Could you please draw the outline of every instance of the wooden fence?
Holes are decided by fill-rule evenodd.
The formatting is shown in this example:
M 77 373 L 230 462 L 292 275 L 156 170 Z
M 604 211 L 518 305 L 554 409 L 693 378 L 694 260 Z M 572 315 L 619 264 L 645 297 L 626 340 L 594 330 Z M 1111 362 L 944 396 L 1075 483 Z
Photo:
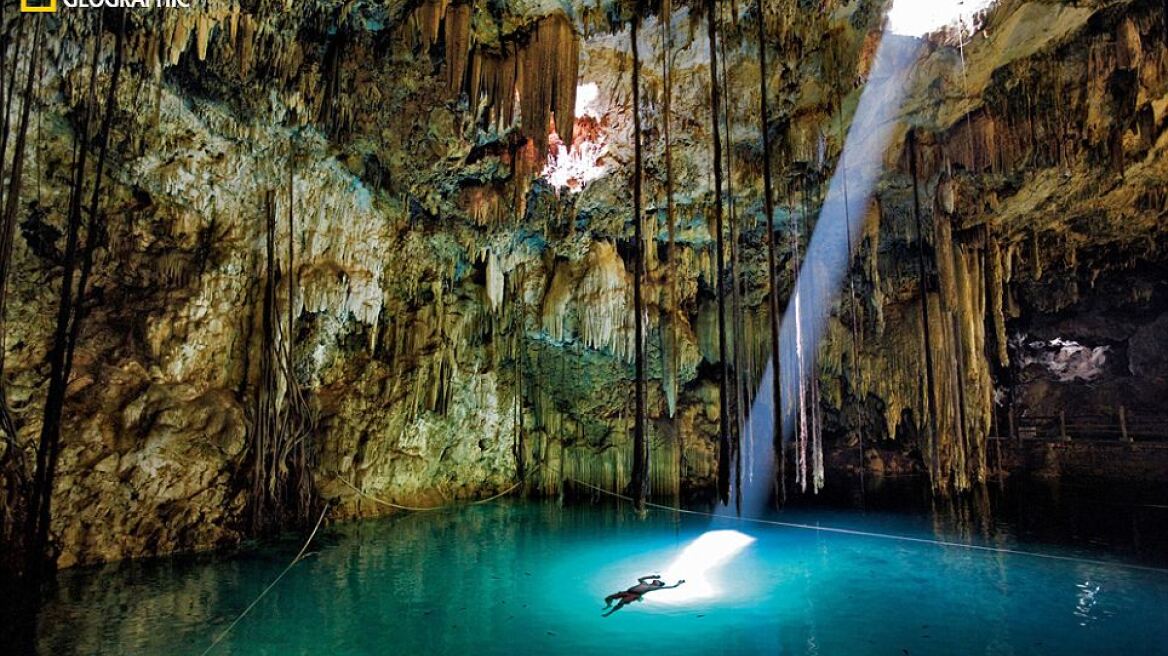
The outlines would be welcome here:
M 1065 411 L 1057 415 L 1018 415 L 1013 408 L 997 413 L 1006 415 L 1005 421 L 999 421 L 994 432 L 999 439 L 1078 440 L 1168 441 L 1168 415 L 1155 415 L 1129 412 L 1124 406 L 1119 406 L 1113 414 L 1072 414 Z

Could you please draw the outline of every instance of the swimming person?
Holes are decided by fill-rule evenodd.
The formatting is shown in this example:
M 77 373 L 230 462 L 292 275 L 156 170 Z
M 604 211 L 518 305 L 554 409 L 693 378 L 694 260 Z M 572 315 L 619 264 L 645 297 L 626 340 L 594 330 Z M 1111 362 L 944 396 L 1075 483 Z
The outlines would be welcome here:
M 631 587 L 626 590 L 612 594 L 605 598 L 606 604 L 605 608 L 609 608 L 614 600 L 619 599 L 619 603 L 613 608 L 601 616 L 606 617 L 630 603 L 642 600 L 643 595 L 651 591 L 675 588 L 686 582 L 682 579 L 670 586 L 666 586 L 659 575 L 649 575 L 638 578 L 638 584 Z

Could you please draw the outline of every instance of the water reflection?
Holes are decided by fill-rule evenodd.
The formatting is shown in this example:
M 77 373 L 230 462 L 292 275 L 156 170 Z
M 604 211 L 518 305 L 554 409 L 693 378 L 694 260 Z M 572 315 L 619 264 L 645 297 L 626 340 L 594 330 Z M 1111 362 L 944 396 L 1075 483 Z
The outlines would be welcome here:
M 1094 585 L 1090 581 L 1086 581 L 1077 585 L 1079 592 L 1077 596 L 1077 602 L 1074 614 L 1081 619 L 1080 625 L 1085 626 L 1093 617 L 1092 612 L 1096 604 L 1096 596 L 1102 588 L 1098 585 Z

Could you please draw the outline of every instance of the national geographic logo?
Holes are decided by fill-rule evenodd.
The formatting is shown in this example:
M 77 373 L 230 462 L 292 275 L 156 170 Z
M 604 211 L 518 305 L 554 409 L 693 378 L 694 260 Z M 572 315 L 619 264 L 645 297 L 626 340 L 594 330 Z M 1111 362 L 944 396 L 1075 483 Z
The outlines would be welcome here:
M 57 9 L 57 0 L 21 0 L 20 10 L 24 13 L 55 13 Z
M 74 9 L 98 9 L 105 8 L 148 9 L 159 8 L 166 9 L 190 7 L 190 0 L 21 0 L 21 11 L 25 13 L 56 13 L 59 1 L 63 7 Z

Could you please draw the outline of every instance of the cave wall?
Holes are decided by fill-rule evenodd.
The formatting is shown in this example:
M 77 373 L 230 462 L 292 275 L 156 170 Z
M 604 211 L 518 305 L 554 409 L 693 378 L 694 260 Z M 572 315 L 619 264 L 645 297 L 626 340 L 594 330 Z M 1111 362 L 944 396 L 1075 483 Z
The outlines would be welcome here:
M 127 80 L 119 88 L 107 190 L 108 240 L 98 252 L 88 314 L 70 385 L 53 527 L 62 566 L 233 544 L 245 535 L 248 444 L 258 373 L 265 194 L 275 191 L 277 306 L 295 320 L 275 336 L 293 355 L 295 375 L 317 417 L 315 484 L 336 518 L 388 512 L 376 499 L 428 507 L 507 490 L 522 466 L 529 494 L 558 495 L 574 479 L 618 491 L 631 468 L 632 327 L 630 177 L 632 149 L 629 37 L 616 7 L 519 1 L 506 3 L 310 3 L 289 11 L 266 4 L 211 3 L 201 12 L 161 14 L 159 26 L 131 20 Z M 960 50 L 947 34 L 920 41 L 901 118 L 917 132 L 935 373 L 939 398 L 937 476 L 964 487 L 984 476 L 985 440 L 1003 398 L 1033 412 L 1099 394 L 1065 392 L 1022 364 L 1016 335 L 1071 338 L 1124 353 L 1103 397 L 1141 398 L 1150 413 L 1167 391 L 1163 364 L 1166 60 L 1164 10 L 1147 2 L 1044 3 L 1003 2 Z M 708 58 L 703 19 L 680 5 L 669 19 L 674 40 L 671 138 L 676 226 L 671 237 L 666 212 L 661 21 L 648 16 L 642 28 L 646 168 L 648 397 L 652 492 L 665 497 L 709 491 L 715 479 L 718 403 Z M 850 449 L 857 439 L 928 462 L 917 253 L 904 125 L 888 150 L 851 273 L 859 300 L 842 299 L 818 356 L 828 445 Z M 36 93 L 32 141 L 9 295 L 5 375 L 20 434 L 4 448 L 5 467 L 26 467 L 39 426 L 73 140 L 85 94 L 93 15 L 55 17 Z M 767 25 L 776 59 L 770 74 L 780 230 L 812 224 L 881 37 L 878 1 L 768 4 Z M 729 79 L 726 122 L 739 275 L 736 380 L 751 391 L 769 357 L 754 14 L 725 7 L 722 19 Z M 576 193 L 537 179 L 560 144 L 596 148 L 586 165 L 604 171 Z M 105 26 L 98 87 L 108 83 L 113 34 Z M 577 86 L 596 85 L 592 106 L 576 117 Z M 784 244 L 781 293 L 791 290 L 791 246 Z M 860 327 L 853 363 L 852 316 Z

